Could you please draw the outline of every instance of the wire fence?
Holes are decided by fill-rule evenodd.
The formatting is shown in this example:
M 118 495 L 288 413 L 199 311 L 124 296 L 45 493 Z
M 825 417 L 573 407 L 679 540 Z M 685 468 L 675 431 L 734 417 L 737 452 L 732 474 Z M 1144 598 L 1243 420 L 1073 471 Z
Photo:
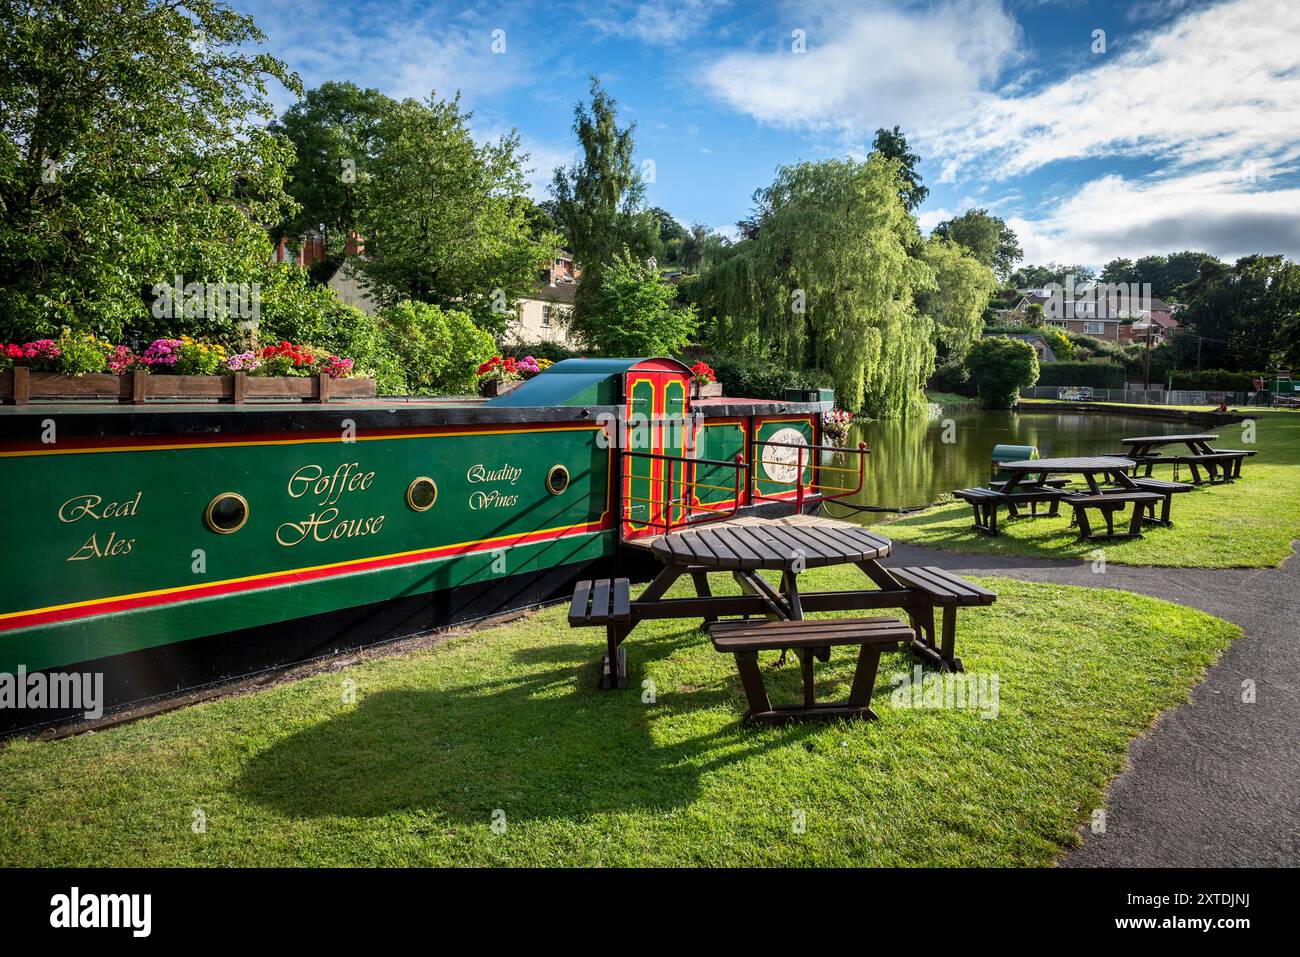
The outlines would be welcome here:
M 1234 391 L 1144 389 L 1140 387 L 1119 389 L 1092 387 L 1046 386 L 1036 386 L 1021 390 L 1021 398 L 1050 399 L 1068 401 L 1116 402 L 1136 404 L 1167 405 L 1184 405 L 1218 407 L 1221 403 L 1231 406 L 1265 405 L 1266 394 Z

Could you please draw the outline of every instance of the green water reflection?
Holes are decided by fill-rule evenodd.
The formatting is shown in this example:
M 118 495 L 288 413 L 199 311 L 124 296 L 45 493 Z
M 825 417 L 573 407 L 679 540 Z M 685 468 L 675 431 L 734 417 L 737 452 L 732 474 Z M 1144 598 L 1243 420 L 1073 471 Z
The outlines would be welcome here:
M 848 445 L 864 441 L 871 447 L 863 492 L 847 501 L 876 506 L 912 506 L 934 502 L 940 494 L 958 488 L 986 484 L 990 477 L 991 452 L 997 444 L 1037 445 L 1041 457 L 1116 454 L 1122 449 L 1121 438 L 1185 432 L 1189 429 L 1184 423 L 1124 416 L 1074 414 L 1018 413 L 999 411 L 945 409 L 930 419 L 867 421 L 854 426 Z M 954 441 L 943 441 L 946 432 Z

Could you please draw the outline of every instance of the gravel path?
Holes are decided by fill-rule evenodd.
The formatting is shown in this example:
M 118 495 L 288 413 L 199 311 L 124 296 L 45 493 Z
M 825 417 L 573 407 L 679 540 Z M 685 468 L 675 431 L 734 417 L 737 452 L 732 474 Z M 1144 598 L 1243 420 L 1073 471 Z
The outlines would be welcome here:
M 1168 712 L 1130 746 L 1130 765 L 1111 785 L 1106 803 L 1106 829 L 1098 835 L 1086 827 L 1083 846 L 1063 857 L 1062 866 L 1295 866 L 1300 863 L 1300 674 L 1296 654 L 1300 638 L 1300 560 L 1293 555 L 1280 569 L 1225 570 L 1150 568 L 1109 564 L 1103 574 L 1092 572 L 1091 564 L 998 556 L 959 555 L 902 543 L 894 545 L 889 564 L 929 564 L 962 573 L 997 575 L 1032 581 L 1128 590 L 1195 607 L 1240 625 L 1245 631 L 1193 691 L 1193 701 Z M 1243 681 L 1254 681 L 1256 703 L 1243 703 Z

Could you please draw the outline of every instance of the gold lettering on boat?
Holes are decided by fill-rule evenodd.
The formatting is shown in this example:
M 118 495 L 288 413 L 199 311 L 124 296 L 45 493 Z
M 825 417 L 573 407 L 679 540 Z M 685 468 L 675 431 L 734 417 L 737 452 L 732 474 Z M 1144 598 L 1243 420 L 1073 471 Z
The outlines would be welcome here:
M 375 471 L 365 471 L 358 462 L 339 463 L 332 473 L 327 473 L 324 467 L 314 463 L 302 466 L 289 477 L 287 491 L 291 499 L 300 499 L 309 495 L 316 499 L 319 508 L 300 521 L 283 522 L 276 530 L 277 543 L 285 547 L 292 547 L 308 540 L 324 543 L 377 534 L 382 530 L 385 520 L 384 514 L 356 517 L 343 517 L 339 506 L 345 494 L 362 492 L 370 489 L 375 477 Z
M 104 497 L 93 493 L 74 496 L 63 503 L 58 509 L 57 516 L 61 523 L 72 524 L 87 519 L 98 521 L 133 517 L 137 515 L 142 497 L 142 489 L 132 498 L 105 502 Z M 106 538 L 101 538 L 102 532 L 93 532 L 85 543 L 68 557 L 65 561 L 81 561 L 99 558 L 124 556 L 130 553 L 136 540 L 124 538 L 115 530 L 110 530 Z

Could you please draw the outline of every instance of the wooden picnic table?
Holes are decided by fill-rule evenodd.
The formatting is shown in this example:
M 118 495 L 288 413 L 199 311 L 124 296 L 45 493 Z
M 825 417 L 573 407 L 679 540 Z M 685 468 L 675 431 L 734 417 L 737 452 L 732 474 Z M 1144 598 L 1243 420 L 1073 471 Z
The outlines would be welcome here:
M 702 618 L 707 627 L 723 618 L 739 616 L 803 622 L 805 613 L 897 608 L 905 610 L 913 625 L 912 649 L 946 670 L 963 670 L 954 650 L 957 608 L 991 604 L 994 593 L 934 567 L 886 568 L 879 561 L 890 554 L 890 539 L 849 522 L 797 514 L 780 520 L 747 517 L 684 528 L 649 540 L 651 552 L 665 565 L 639 596 L 631 597 L 627 580 L 579 583 L 568 618 L 572 626 L 606 626 L 607 644 L 600 685 L 604 688 L 627 687 L 624 641 L 641 620 Z M 855 564 L 874 587 L 802 594 L 797 578 L 807 568 Z M 719 573 L 730 574 L 741 588 L 742 595 L 713 595 L 708 576 Z M 671 585 L 687 574 L 695 585 L 695 597 L 664 598 Z M 763 570 L 780 572 L 779 584 L 773 585 L 758 573 Z M 942 611 L 942 630 L 935 627 L 935 609 Z
M 1133 437 L 1120 440 L 1127 448 L 1126 455 L 1135 461 L 1134 474 L 1140 467 L 1145 466 L 1145 475 L 1150 477 L 1155 464 L 1189 465 L 1195 485 L 1203 483 L 1199 468 L 1205 467 L 1210 483 L 1230 481 L 1240 476 L 1241 464 L 1244 458 L 1255 454 L 1254 450 L 1217 450 L 1208 443 L 1218 439 L 1219 435 L 1206 433 Z M 1168 454 L 1156 450 L 1180 444 L 1185 446 L 1187 451 Z
M 1102 485 L 1106 482 L 1127 490 L 1139 492 L 1140 488 L 1127 473 L 1136 465 L 1132 459 L 1112 456 L 1048 458 L 1007 462 L 1000 463 L 999 467 L 1009 473 L 1009 477 L 1001 492 L 1009 495 L 1022 485 L 1041 487 L 1050 475 L 1081 475 L 1093 494 L 1102 494 Z M 1026 480 L 1037 474 L 1037 481 Z

